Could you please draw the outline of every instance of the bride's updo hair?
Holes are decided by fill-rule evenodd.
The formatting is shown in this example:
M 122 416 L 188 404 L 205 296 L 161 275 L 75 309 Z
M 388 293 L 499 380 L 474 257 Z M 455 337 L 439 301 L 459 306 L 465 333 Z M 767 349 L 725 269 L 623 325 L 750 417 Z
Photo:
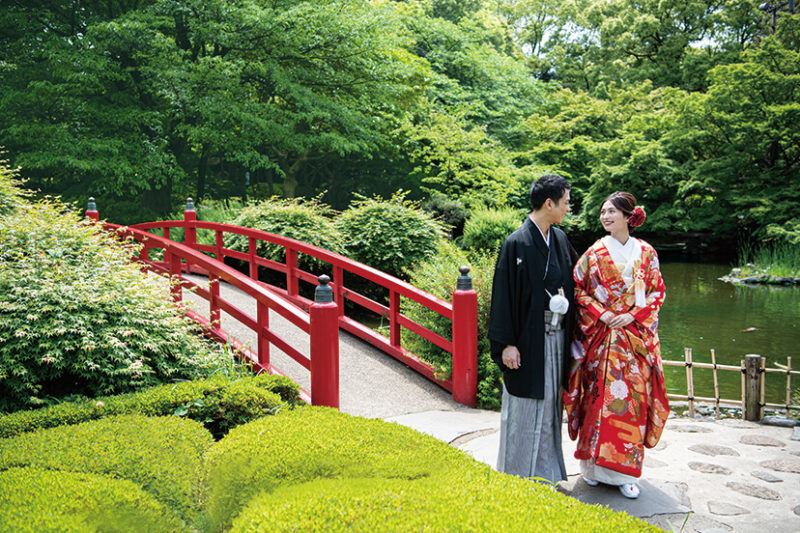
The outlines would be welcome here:
M 602 203 L 600 209 L 606 202 L 610 202 L 614 207 L 628 217 L 628 225 L 630 229 L 638 227 L 644 223 L 646 216 L 644 209 L 640 206 L 636 206 L 636 200 L 635 196 L 628 192 L 618 191 L 609 195 Z

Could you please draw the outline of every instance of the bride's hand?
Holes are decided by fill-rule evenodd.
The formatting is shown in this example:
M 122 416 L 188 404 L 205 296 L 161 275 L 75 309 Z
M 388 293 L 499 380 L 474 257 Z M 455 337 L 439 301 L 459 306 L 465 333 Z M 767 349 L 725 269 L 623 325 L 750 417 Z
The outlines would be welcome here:
M 608 326 L 613 329 L 618 328 L 622 328 L 630 324 L 634 321 L 634 317 L 629 313 L 625 313 L 623 314 L 615 316 L 608 321 L 607 322 Z

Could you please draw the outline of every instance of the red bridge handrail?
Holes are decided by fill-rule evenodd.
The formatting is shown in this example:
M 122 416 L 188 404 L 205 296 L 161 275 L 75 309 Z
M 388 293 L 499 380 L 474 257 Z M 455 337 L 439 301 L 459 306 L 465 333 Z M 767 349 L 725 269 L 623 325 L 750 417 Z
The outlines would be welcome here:
M 268 349 L 265 341 L 271 342 L 311 372 L 311 392 L 301 390 L 301 398 L 309 403 L 339 408 L 338 373 L 338 331 L 336 306 L 312 303 L 310 316 L 258 282 L 242 275 L 239 271 L 185 245 L 136 228 L 107 223 L 103 223 L 104 229 L 143 243 L 145 247 L 164 249 L 165 258 L 164 263 L 144 262 L 149 270 L 177 278 L 179 285 L 173 288 L 173 298 L 180 300 L 180 287 L 190 288 L 210 301 L 212 308 L 212 320 L 208 320 L 189 309 L 184 310 L 190 317 L 204 325 L 211 336 L 223 342 L 231 342 L 238 353 L 246 359 L 258 371 L 283 374 L 269 363 Z M 253 297 L 257 301 L 258 318 L 250 317 L 218 297 L 219 287 L 206 290 L 180 275 L 182 267 L 194 265 L 201 267 L 216 282 L 223 280 Z M 268 310 L 274 311 L 310 336 L 311 352 L 308 356 L 293 347 L 269 328 L 266 319 Z M 227 311 L 256 332 L 259 339 L 258 353 L 254 354 L 246 347 L 231 337 L 219 325 L 219 308 Z M 217 308 L 216 321 L 213 317 L 215 304 Z
M 187 269 L 212 274 L 206 265 L 216 262 L 223 263 L 225 256 L 248 262 L 251 282 L 279 293 L 303 309 L 311 311 L 313 302 L 299 294 L 299 281 L 315 285 L 319 284 L 317 276 L 299 268 L 297 262 L 298 252 L 328 263 L 333 268 L 333 280 L 330 284 L 337 308 L 339 326 L 399 360 L 452 393 L 455 400 L 461 403 L 474 406 L 477 402 L 477 296 L 464 269 L 451 303 L 423 291 L 404 281 L 361 263 L 327 250 L 283 236 L 255 229 L 215 222 L 197 221 L 194 209 L 186 209 L 183 220 L 157 221 L 137 224 L 130 227 L 145 242 L 139 259 L 153 266 L 158 264 L 149 260 L 149 248 L 164 248 L 165 244 L 177 242 L 170 239 L 170 229 L 182 228 L 185 233 L 183 247 L 207 259 L 187 261 Z M 421 360 L 401 345 L 401 327 L 422 337 L 452 355 L 452 375 L 442 380 L 433 366 Z M 400 300 L 402 296 L 431 310 L 452 321 L 452 337 L 447 339 L 400 313 Z M 390 333 L 388 339 L 372 329 L 345 315 L 344 303 L 346 299 L 389 319 Z M 344 286 L 344 272 L 353 274 L 385 288 L 389 291 L 389 303 L 388 307 Z M 285 251 L 285 262 L 280 262 L 257 256 L 257 241 L 265 241 L 283 247 Z M 286 289 L 261 284 L 258 280 L 258 266 L 286 274 Z M 244 252 L 223 247 L 225 234 L 241 235 L 248 239 L 248 251 Z M 198 244 L 197 230 L 215 231 L 215 245 Z M 212 302 L 215 296 L 197 289 L 198 294 Z M 248 278 L 230 267 L 239 280 Z M 87 211 L 87 216 L 99 218 L 96 211 Z M 150 231 L 161 230 L 164 235 L 159 238 Z M 463 278 L 468 281 L 468 286 L 461 287 Z M 157 237 L 149 242 L 144 236 Z M 213 260 L 207 254 L 215 254 Z M 236 315 L 228 309 L 229 314 Z

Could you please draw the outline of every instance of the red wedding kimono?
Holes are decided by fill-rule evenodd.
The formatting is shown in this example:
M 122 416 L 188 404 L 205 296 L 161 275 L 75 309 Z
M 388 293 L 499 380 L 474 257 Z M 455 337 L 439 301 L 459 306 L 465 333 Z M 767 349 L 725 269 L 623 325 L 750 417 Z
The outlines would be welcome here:
M 645 447 L 652 448 L 658 443 L 669 413 L 669 407 L 663 375 L 659 340 L 657 332 L 658 314 L 665 296 L 665 287 L 661 276 L 656 251 L 647 243 L 640 240 L 641 257 L 633 272 L 634 278 L 644 281 L 646 306 L 637 308 L 633 281 L 628 288 L 602 240 L 598 240 L 580 259 L 574 269 L 576 307 L 580 315 L 578 336 L 582 349 L 573 348 L 573 367 L 569 377 L 569 386 L 564 395 L 570 439 L 578 438 L 576 459 L 594 460 L 596 465 L 636 477 L 640 477 Z M 622 329 L 611 329 L 598 318 L 608 309 L 616 314 L 629 312 L 636 320 Z

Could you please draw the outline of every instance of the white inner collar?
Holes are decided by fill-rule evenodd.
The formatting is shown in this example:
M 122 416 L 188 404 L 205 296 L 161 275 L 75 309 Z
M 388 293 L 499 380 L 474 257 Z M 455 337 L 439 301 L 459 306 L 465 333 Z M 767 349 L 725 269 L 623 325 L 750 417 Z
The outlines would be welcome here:
M 633 237 L 629 237 L 627 242 L 624 245 L 614 238 L 609 235 L 602 238 L 603 243 L 609 252 L 612 260 L 619 269 L 626 286 L 630 286 L 633 280 L 633 270 L 634 262 L 641 257 L 641 246 L 638 240 Z

